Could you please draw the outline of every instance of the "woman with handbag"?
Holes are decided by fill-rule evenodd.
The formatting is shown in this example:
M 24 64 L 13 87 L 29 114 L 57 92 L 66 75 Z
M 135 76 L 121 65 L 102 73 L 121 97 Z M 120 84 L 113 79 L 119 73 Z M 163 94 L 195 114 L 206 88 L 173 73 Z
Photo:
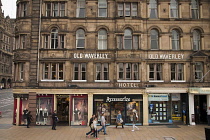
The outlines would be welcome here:
M 122 114 L 121 116 L 121 111 L 118 111 L 118 113 L 116 121 L 116 129 L 118 125 L 122 125 L 122 128 L 124 128 L 123 123 Z

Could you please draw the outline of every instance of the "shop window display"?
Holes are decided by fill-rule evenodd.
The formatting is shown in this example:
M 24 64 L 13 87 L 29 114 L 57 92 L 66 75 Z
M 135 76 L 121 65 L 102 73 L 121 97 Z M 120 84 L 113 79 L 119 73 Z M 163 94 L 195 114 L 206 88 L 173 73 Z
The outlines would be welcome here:
M 87 101 L 88 100 L 84 98 L 74 97 L 73 100 L 73 117 L 71 123 L 71 125 L 87 125 L 88 117 L 88 112 L 87 105 L 88 107 Z
M 28 111 L 28 107 L 29 101 L 28 103 L 28 98 L 22 98 L 21 100 L 22 104 L 21 113 L 21 123 L 19 124 L 23 125 L 27 125 L 27 119 L 26 116 L 27 118 L 26 114 Z
M 102 121 L 101 120 L 101 114 L 104 113 L 105 114 L 106 124 L 106 125 L 110 125 L 110 104 L 108 103 L 104 103 L 101 101 L 97 101 L 96 104 L 97 109 L 97 113 L 96 114 L 98 118 L 98 122 Z
M 137 115 L 140 116 L 140 110 L 139 112 L 140 106 L 139 108 L 140 102 L 139 101 L 137 102 L 127 102 L 126 109 L 127 107 L 126 114 L 126 123 L 129 123 L 127 124 L 132 123 L 133 123 L 133 110 L 135 109 L 137 111 Z M 139 118 L 136 122 L 136 123 L 140 123 L 140 119 Z
M 52 109 L 52 97 L 38 97 L 37 100 L 36 118 L 36 124 L 39 125 L 51 125 L 51 121 Z

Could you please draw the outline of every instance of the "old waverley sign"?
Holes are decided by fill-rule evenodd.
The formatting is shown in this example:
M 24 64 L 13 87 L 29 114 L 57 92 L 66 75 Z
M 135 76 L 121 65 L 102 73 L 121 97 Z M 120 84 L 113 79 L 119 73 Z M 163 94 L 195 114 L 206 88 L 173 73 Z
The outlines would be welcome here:
M 108 59 L 108 53 L 74 53 L 73 56 L 73 58 L 78 59 Z
M 148 59 L 184 59 L 184 54 L 149 54 L 148 57 Z

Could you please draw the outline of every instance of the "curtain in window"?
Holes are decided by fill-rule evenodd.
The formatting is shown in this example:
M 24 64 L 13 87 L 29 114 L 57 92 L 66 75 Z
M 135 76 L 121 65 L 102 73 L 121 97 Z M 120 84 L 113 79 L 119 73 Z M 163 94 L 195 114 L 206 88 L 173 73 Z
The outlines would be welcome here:
M 176 30 L 172 30 L 172 50 L 179 50 L 179 32 Z
M 150 15 L 150 18 L 157 18 L 157 0 L 150 0 L 150 5 L 149 3 L 150 9 L 149 7 L 150 11 L 150 13 L 149 11 Z
M 150 33 L 151 35 L 151 49 L 159 49 L 159 42 L 158 39 L 159 41 L 158 31 L 154 29 L 152 29 Z

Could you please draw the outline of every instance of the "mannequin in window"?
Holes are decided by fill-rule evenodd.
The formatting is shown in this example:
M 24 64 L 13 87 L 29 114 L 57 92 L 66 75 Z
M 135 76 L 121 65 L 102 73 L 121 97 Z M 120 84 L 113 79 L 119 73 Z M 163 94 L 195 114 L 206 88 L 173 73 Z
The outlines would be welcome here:
M 48 112 L 47 108 L 44 108 L 43 113 L 44 121 L 44 125 L 46 125 L 47 124 Z
M 78 121 L 79 117 L 79 115 L 80 111 L 76 108 L 74 112 L 75 120 L 76 121 Z
M 39 113 L 40 117 L 39 121 L 43 121 L 43 109 L 41 107 L 39 111 L 41 112 L 39 112 L 40 114 Z

